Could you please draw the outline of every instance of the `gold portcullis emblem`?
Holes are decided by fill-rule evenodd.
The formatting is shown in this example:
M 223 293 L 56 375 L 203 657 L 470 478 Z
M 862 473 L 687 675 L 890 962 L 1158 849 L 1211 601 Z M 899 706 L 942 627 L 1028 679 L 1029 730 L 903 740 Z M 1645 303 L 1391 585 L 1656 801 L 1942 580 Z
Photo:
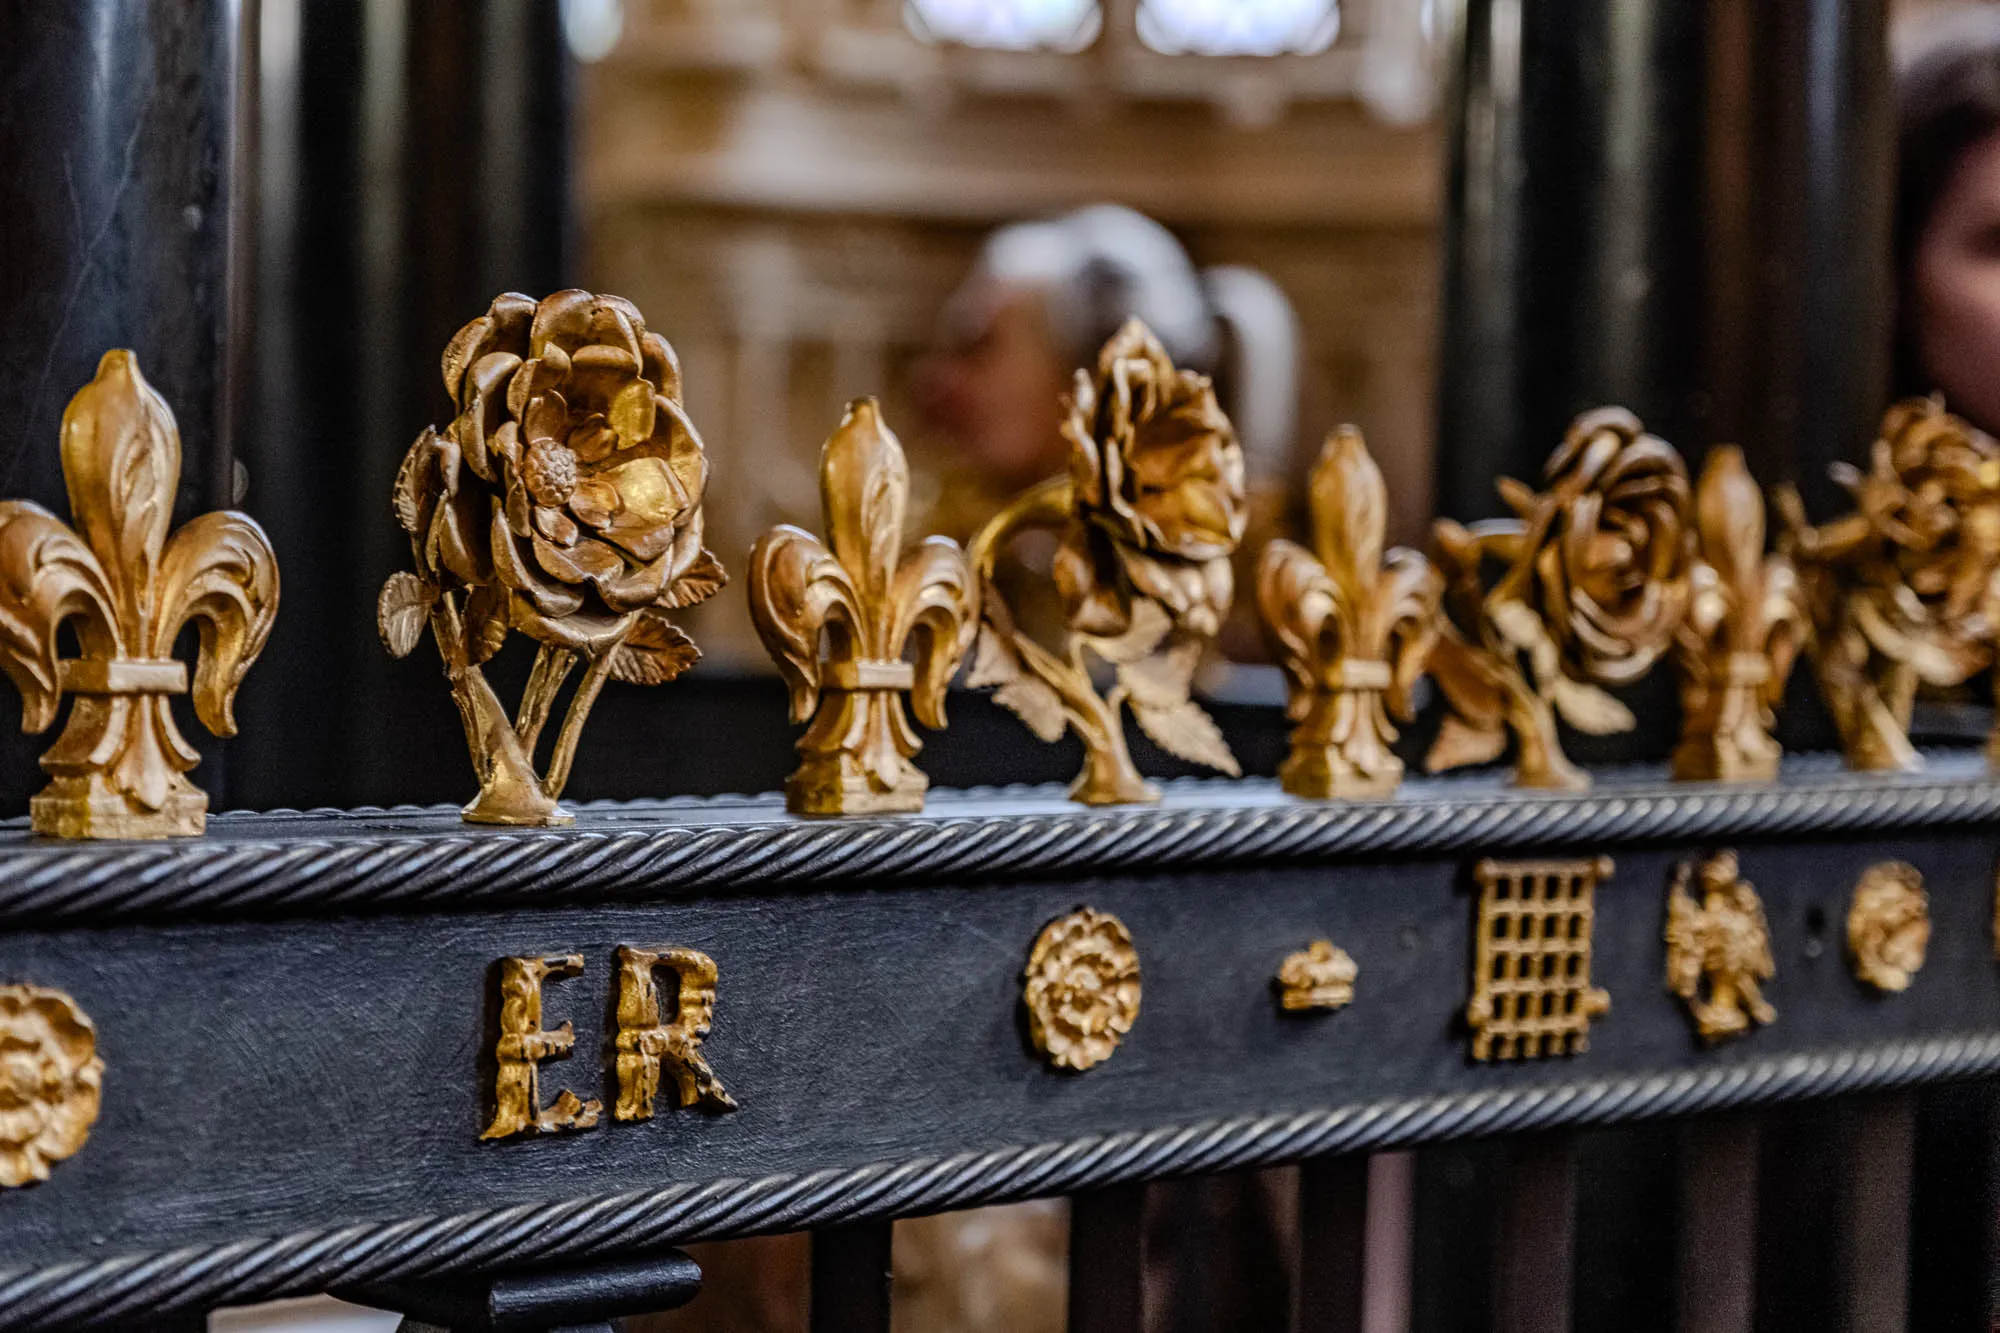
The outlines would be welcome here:
M 1131 936 L 1118 917 L 1085 906 L 1049 923 L 1035 941 L 1025 973 L 1024 997 L 1033 1044 L 1056 1067 L 1081 1071 L 1109 1059 L 1137 1018 L 1141 996 L 1139 959 Z
M 1388 713 L 1408 720 L 1414 715 L 1412 693 L 1437 635 L 1441 580 L 1422 554 L 1399 548 L 1383 551 L 1387 490 L 1358 430 L 1347 426 L 1327 439 L 1309 485 L 1314 551 L 1279 538 L 1266 545 L 1258 564 L 1257 595 L 1261 619 L 1274 656 L 1286 674 L 1292 748 L 1278 770 L 1283 789 L 1311 799 L 1388 797 L 1402 781 L 1404 763 L 1389 749 L 1397 734 Z
M 23 730 L 40 733 L 55 722 L 63 694 L 75 696 L 63 734 L 39 761 L 52 780 L 30 803 L 33 830 L 70 838 L 149 838 L 197 835 L 204 830 L 208 796 L 185 777 L 200 758 L 176 728 L 169 699 L 189 691 L 189 670 L 171 654 L 178 634 L 190 622 L 200 631 L 192 700 L 196 717 L 217 736 L 234 736 L 233 697 L 270 633 L 280 599 L 277 563 L 268 540 L 254 520 L 233 510 L 204 513 L 168 535 L 181 469 L 180 442 L 171 409 L 142 377 L 133 352 L 115 349 L 102 356 L 95 379 L 76 394 L 64 413 L 60 447 L 74 527 L 29 501 L 0 501 L 0 664 L 23 695 Z M 80 657 L 58 658 L 63 624 L 74 627 Z
M 1353 959 L 1329 940 L 1319 939 L 1311 942 L 1307 949 L 1287 956 L 1283 961 L 1274 980 L 1282 1010 L 1292 1012 L 1340 1009 L 1352 1001 L 1358 969 Z
M 910 476 L 902 449 L 872 397 L 853 401 L 821 453 L 821 491 L 826 542 L 796 526 L 781 525 L 764 534 L 753 549 L 748 582 L 753 622 L 790 688 L 792 720 L 812 723 L 797 746 L 803 761 L 786 783 L 787 807 L 796 814 L 832 815 L 921 810 L 928 780 L 912 761 L 921 744 L 904 712 L 904 694 L 925 726 L 943 728 L 946 690 L 978 628 L 977 586 L 963 551 L 948 538 L 931 535 L 906 554 L 901 547 Z
M 1775 977 L 1775 966 L 1767 921 L 1754 887 L 1739 875 L 1736 854 L 1723 850 L 1695 865 L 1684 861 L 1677 867 L 1669 896 L 1665 929 L 1667 986 L 1684 1000 L 1702 1038 L 1711 1043 L 1747 1032 L 1753 1024 L 1769 1024 L 1777 1018 L 1774 1008 L 1761 994 L 1761 985 Z M 1689 892 L 1692 881 L 1699 894 Z
M 1473 872 L 1480 888 L 1474 962 L 1474 992 L 1465 1014 L 1473 1031 L 1472 1058 L 1510 1060 L 1586 1052 L 1590 1020 L 1609 1011 L 1610 996 L 1590 982 L 1595 887 L 1613 873 L 1612 859 L 1603 856 L 1571 861 L 1480 861 Z
M 471 751 L 481 793 L 463 811 L 468 822 L 548 826 L 572 821 L 559 804 L 584 722 L 606 680 L 652 685 L 672 680 L 699 659 L 694 644 L 666 615 L 709 598 L 726 581 L 722 567 L 702 543 L 702 503 L 708 470 L 701 439 L 683 408 L 680 369 L 672 349 L 624 298 L 571 290 L 540 300 L 508 293 L 456 334 L 443 355 L 443 379 L 458 414 L 442 432 L 427 428 L 407 453 L 394 486 L 394 513 L 410 539 L 416 571 L 393 574 L 380 595 L 377 621 L 386 648 L 398 658 L 412 652 L 428 624 L 440 653 Z M 537 642 L 537 654 L 517 715 L 509 716 L 481 669 L 516 629 Z M 534 769 L 535 748 L 561 689 L 579 660 L 585 665 L 541 776 Z
M 1195 668 L 1227 616 L 1234 589 L 1230 558 L 1246 526 L 1244 453 L 1207 377 L 1175 368 L 1158 340 L 1135 319 L 1113 336 L 1100 351 L 1095 377 L 1079 369 L 1062 428 L 1071 450 L 1068 475 L 1045 481 L 1012 501 L 973 538 L 969 554 L 986 591 L 969 685 L 995 688 L 994 699 L 1020 716 L 1039 739 L 1054 742 L 1073 729 L 1085 747 L 1085 768 L 1069 792 L 1079 803 L 1110 804 L 1158 800 L 1158 789 L 1142 780 L 1129 754 L 1122 716 L 1126 706 L 1153 743 L 1180 758 L 1236 776 L 1241 772 L 1217 725 L 1190 697 Z M 1017 535 L 1041 527 L 1062 532 L 1051 572 L 1064 611 L 1065 645 L 1053 652 L 1017 629 L 1018 617 L 991 580 L 997 556 Z M 1116 680 L 1103 696 L 1096 692 L 1086 652 L 1110 667 Z
M 84 1145 L 99 1114 L 104 1061 L 96 1054 L 95 1026 L 68 995 L 60 991 L 30 984 L 0 985 L 0 1188 L 17 1187 L 49 1179 L 51 1165 L 73 1156 Z
M 1883 992 L 1898 992 L 1908 988 L 1925 961 L 1931 928 L 1927 897 L 1920 872 L 1905 862 L 1887 861 L 1868 866 L 1855 886 L 1847 918 L 1848 953 L 1856 978 Z

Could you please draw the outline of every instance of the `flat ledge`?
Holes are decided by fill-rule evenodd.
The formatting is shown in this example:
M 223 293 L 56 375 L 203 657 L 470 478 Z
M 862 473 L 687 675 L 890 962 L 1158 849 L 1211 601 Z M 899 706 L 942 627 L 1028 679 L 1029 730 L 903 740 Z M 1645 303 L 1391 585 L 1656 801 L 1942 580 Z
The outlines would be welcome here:
M 654 899 L 779 886 L 1308 861 L 1363 855 L 1607 846 L 1644 840 L 1796 835 L 1893 827 L 1912 829 L 2000 821 L 2000 782 L 1977 751 L 1934 752 L 1920 774 L 1852 774 L 1825 755 L 1791 758 L 1777 784 L 1673 783 L 1656 767 L 1604 772 L 1587 794 L 1510 789 L 1498 774 L 1414 780 L 1385 802 L 1308 802 L 1285 795 L 1270 779 L 1172 782 L 1159 805 L 1101 808 L 1075 806 L 1055 787 L 936 791 L 922 814 L 813 821 L 788 815 L 779 796 L 692 798 L 579 806 L 575 825 L 550 831 L 468 827 L 450 807 L 228 813 L 212 817 L 206 837 L 177 842 L 69 843 L 35 837 L 20 820 L 0 825 L 0 924 L 381 911 Z

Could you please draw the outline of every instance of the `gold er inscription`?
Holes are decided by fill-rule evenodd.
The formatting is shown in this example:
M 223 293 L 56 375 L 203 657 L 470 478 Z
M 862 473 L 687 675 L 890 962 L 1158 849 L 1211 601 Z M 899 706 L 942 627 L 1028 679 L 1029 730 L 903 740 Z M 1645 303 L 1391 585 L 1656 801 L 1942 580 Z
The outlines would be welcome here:
M 1754 887 L 1739 876 L 1735 852 L 1722 851 L 1695 866 L 1685 861 L 1677 868 L 1669 899 L 1665 932 L 1667 985 L 1685 1001 L 1702 1038 L 1711 1043 L 1747 1032 L 1753 1024 L 1768 1024 L 1776 1020 L 1775 1008 L 1761 995 L 1761 984 L 1776 975 L 1767 921 Z M 1690 881 L 1699 881 L 1699 897 L 1689 892 Z
M 622 946 L 617 951 L 619 966 L 616 1050 L 618 1094 L 613 1113 L 619 1121 L 650 1120 L 664 1067 L 672 1071 L 680 1107 L 696 1106 L 715 1111 L 735 1110 L 737 1106 L 699 1050 L 711 1027 L 719 971 L 710 956 L 691 948 L 669 946 L 652 949 Z M 663 1023 L 656 973 L 663 968 L 676 976 L 678 988 L 673 1020 Z
M 495 1139 L 526 1133 L 553 1133 L 594 1128 L 603 1108 L 598 1100 L 582 1100 L 565 1088 L 551 1106 L 542 1106 L 539 1085 L 539 1062 L 569 1055 L 574 1045 L 574 1028 L 568 1020 L 554 1030 L 543 1029 L 542 987 L 546 978 L 574 975 L 583 969 L 581 954 L 540 957 L 511 957 L 500 960 L 501 1005 L 494 1118 L 480 1138 Z
M 82 1148 L 99 1113 L 103 1062 L 95 1051 L 95 1026 L 67 994 L 50 988 L 21 984 L 0 986 L 0 1189 L 48 1180 L 51 1164 L 68 1158 Z
M 1476 1060 L 1534 1058 L 1547 1055 L 1579 1054 L 1587 1050 L 1590 1018 L 1609 1011 L 1609 994 L 1591 985 L 1590 974 L 1595 887 L 1613 873 L 1612 859 L 1601 857 L 1573 861 L 1479 862 L 1474 872 L 1481 889 L 1476 941 L 1474 993 L 1465 1013 L 1473 1030 L 1472 1055 Z

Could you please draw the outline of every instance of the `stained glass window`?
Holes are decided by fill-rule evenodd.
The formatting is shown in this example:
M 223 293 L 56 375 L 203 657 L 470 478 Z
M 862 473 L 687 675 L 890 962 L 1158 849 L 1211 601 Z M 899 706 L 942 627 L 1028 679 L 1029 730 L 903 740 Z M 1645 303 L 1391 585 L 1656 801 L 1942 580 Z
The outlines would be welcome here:
M 1338 0 L 1141 0 L 1137 15 L 1137 33 L 1148 47 L 1166 54 L 1273 56 L 1283 54 L 1315 54 L 1330 46 L 1339 32 Z
M 1103 20 L 1098 0 L 906 0 L 905 15 L 909 28 L 920 37 L 978 47 L 1007 50 L 1049 49 L 1075 51 L 1088 46 L 1097 36 Z

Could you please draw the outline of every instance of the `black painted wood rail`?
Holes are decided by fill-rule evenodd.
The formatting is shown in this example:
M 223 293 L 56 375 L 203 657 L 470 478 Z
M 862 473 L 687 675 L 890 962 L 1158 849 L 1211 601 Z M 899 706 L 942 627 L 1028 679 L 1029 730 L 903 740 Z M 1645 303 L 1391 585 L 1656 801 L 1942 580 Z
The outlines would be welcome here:
M 1139 1186 L 1164 1178 L 1304 1161 L 1300 1328 L 1358 1328 L 1370 1151 L 1508 1135 L 1509 1232 L 1492 1256 L 1495 1327 L 1552 1327 L 1569 1316 L 1575 1130 L 1853 1094 L 1880 1094 L 1827 1139 L 1877 1167 L 1841 1198 L 1907 1187 L 1912 1088 L 2000 1072 L 2000 971 L 1993 922 L 2000 783 L 1973 753 L 1938 753 L 1918 776 L 1850 775 L 1825 758 L 1800 758 L 1768 789 L 1672 783 L 1648 769 L 1608 773 L 1584 796 L 1514 792 L 1487 777 L 1415 782 L 1381 805 L 1300 803 L 1263 781 L 1173 783 L 1160 807 L 1086 811 L 1043 788 L 936 794 L 923 816 L 808 823 L 765 797 L 584 806 L 573 829 L 469 830 L 442 809 L 221 815 L 206 838 L 177 844 L 63 845 L 0 831 L 0 981 L 61 989 L 93 1020 L 104 1065 L 102 1112 L 83 1148 L 36 1186 L 0 1191 L 0 1328 L 111 1324 L 331 1288 L 410 1291 L 473 1274 L 593 1269 L 705 1238 L 816 1228 L 816 1329 L 885 1327 L 888 1219 L 1009 1199 L 1074 1195 L 1072 1327 L 1137 1328 Z M 1486 1064 L 1467 1057 L 1475 860 L 1602 854 L 1615 863 L 1597 898 L 1592 979 L 1611 995 L 1584 1055 Z M 1662 916 L 1674 867 L 1718 846 L 1733 848 L 1765 903 L 1777 959 L 1776 1023 L 1714 1048 L 1702 1046 L 1663 980 Z M 615 950 L 622 946 L 699 948 L 720 971 L 713 1029 L 701 1048 L 739 1110 L 674 1109 L 668 1093 L 648 1121 L 612 1118 Z M 1026 1039 L 1020 973 L 1040 927 L 1083 903 L 1118 915 L 1136 942 L 1144 988 L 1139 1020 L 1111 1059 L 1081 1074 L 1050 1069 Z M 1754 1137 L 1709 1116 L 1684 1132 L 1682 1189 L 1715 1224 L 1681 1245 L 1681 1328 L 1745 1328 L 1759 1262 L 1746 1254 L 1751 1193 L 1781 1191 L 1782 1169 L 1757 1183 Z M 492 1141 L 497 959 L 578 954 L 582 969 L 546 986 L 543 1025 L 574 1024 L 574 1053 L 540 1066 L 542 1103 L 566 1088 L 607 1108 L 594 1129 Z M 1846 903 L 1864 868 L 1906 860 L 1924 874 L 1934 928 L 1925 966 L 1908 992 L 1881 996 L 1854 979 L 1843 946 Z M 1337 1013 L 1281 1013 L 1271 983 L 1281 958 L 1324 936 L 1359 964 L 1354 1002 Z M 1875 1284 L 1841 1307 L 1844 1327 L 1886 1327 Z M 1843 1245 L 1903 1246 L 1856 1203 Z

